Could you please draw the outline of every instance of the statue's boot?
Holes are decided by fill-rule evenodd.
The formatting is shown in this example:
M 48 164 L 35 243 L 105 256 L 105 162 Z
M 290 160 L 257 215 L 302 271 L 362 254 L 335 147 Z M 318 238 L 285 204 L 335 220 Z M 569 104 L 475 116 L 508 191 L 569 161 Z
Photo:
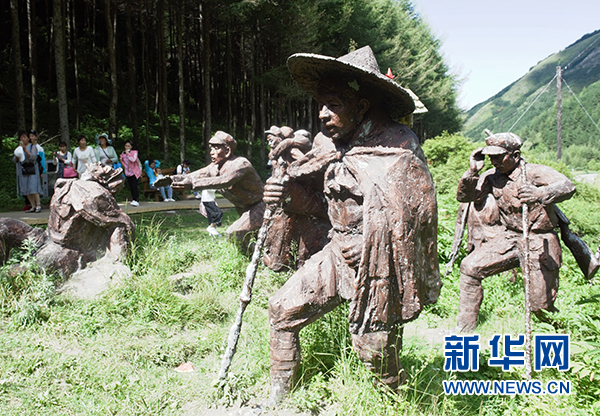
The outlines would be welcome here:
M 299 366 L 300 360 L 300 349 L 299 336 L 296 332 L 291 332 L 271 330 L 271 343 L 270 347 L 271 359 L 271 393 L 269 401 L 272 405 L 280 402 L 287 396 L 291 389 L 295 380 Z
M 462 332 L 474 330 L 477 325 L 477 321 L 478 315 L 483 298 L 483 291 L 481 283 L 481 280 L 463 273 L 461 273 L 460 280 L 459 311 L 457 321 L 457 329 Z
M 398 387 L 404 383 L 406 379 L 406 374 L 403 369 L 399 360 L 399 354 L 402 347 L 402 328 L 395 328 L 389 331 L 381 331 L 352 336 L 353 348 L 368 369 L 378 376 L 378 382 L 389 387 L 392 391 L 397 391 Z

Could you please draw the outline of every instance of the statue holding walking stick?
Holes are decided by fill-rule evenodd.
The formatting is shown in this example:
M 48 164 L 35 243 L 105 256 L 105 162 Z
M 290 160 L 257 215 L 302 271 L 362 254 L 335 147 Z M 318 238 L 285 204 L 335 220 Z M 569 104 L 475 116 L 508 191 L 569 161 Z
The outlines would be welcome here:
M 457 193 L 458 201 L 472 204 L 471 211 L 478 221 L 469 221 L 469 232 L 477 236 L 476 244 L 470 244 L 469 253 L 461 263 L 459 310 L 457 321 L 457 329 L 467 331 L 476 328 L 479 310 L 483 300 L 482 279 L 521 266 L 529 289 L 527 295 L 532 312 L 542 318 L 542 310 L 556 311 L 554 304 L 558 293 L 559 269 L 562 263 L 562 253 L 559 239 L 556 229 L 560 227 L 563 240 L 575 256 L 586 277 L 591 278 L 598 268 L 598 262 L 584 243 L 568 231 L 568 221 L 555 204 L 571 198 L 575 191 L 573 183 L 566 177 L 548 166 L 533 164 L 525 164 L 521 157 L 522 139 L 513 133 L 500 133 L 487 136 L 485 147 L 476 149 L 470 156 L 470 166 L 459 182 Z M 489 155 L 493 168 L 479 175 L 484 164 L 485 155 Z
M 418 139 L 408 127 L 394 121 L 412 113 L 416 107 L 411 94 L 387 76 L 382 74 L 371 49 L 365 47 L 339 58 L 310 54 L 295 54 L 288 59 L 288 67 L 297 84 L 317 99 L 323 130 L 314 138 L 316 143 L 308 153 L 288 166 L 289 181 L 285 184 L 270 180 L 265 187 L 265 202 L 282 204 L 284 209 L 303 201 L 315 201 L 314 194 L 322 189 L 331 226 L 330 240 L 321 250 L 308 259 L 269 300 L 269 317 L 271 328 L 271 401 L 278 402 L 292 389 L 300 363 L 299 331 L 345 301 L 349 302 L 349 324 L 354 350 L 381 383 L 395 390 L 405 378 L 398 356 L 402 345 L 402 324 L 418 317 L 424 305 L 436 302 L 441 288 L 437 254 L 437 208 L 435 190 Z M 305 198 L 298 193 L 288 198 L 293 178 L 322 177 L 321 189 L 304 188 Z M 313 207 L 305 203 L 303 211 L 310 212 Z
M 323 183 L 322 175 L 305 175 L 293 178 L 287 186 L 290 201 L 295 202 L 278 207 L 274 213 L 273 220 L 265 241 L 265 248 L 263 254 L 263 263 L 275 272 L 296 269 L 314 254 L 322 249 L 329 240 L 328 233 L 331 227 L 327 214 L 327 205 L 322 191 Z M 271 183 L 287 176 L 286 170 L 288 165 L 300 159 L 314 147 L 308 131 L 302 130 L 293 131 L 290 127 L 285 126 L 281 127 L 273 126 L 266 132 L 271 151 L 269 155 L 273 168 Z M 321 146 L 317 141 L 314 146 Z M 305 209 L 310 206 L 310 211 Z

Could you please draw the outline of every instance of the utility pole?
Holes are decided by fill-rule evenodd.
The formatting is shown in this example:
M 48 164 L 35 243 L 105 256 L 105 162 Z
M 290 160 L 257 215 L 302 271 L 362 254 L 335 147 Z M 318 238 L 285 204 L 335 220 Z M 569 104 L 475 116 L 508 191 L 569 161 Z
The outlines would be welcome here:
M 557 68 L 557 160 L 560 160 L 562 155 L 562 70 L 560 64 Z

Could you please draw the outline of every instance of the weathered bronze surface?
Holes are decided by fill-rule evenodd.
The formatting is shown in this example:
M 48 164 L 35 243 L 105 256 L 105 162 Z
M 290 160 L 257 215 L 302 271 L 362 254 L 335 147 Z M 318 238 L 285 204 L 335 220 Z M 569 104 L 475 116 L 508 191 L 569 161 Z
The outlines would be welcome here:
M 559 224 L 554 204 L 569 199 L 576 189 L 570 180 L 552 168 L 543 165 L 527 164 L 527 182 L 523 183 L 520 149 L 523 140 L 512 133 L 499 133 L 486 138 L 486 147 L 477 149 L 470 155 L 470 167 L 461 178 L 457 192 L 458 201 L 472 203 L 467 224 L 469 231 L 468 256 L 464 258 L 461 264 L 459 311 L 457 325 L 459 330 L 471 330 L 476 327 L 478 314 L 483 298 L 482 279 L 521 266 L 525 255 L 523 236 L 523 203 L 529 206 L 528 215 L 530 227 L 529 239 L 530 273 L 530 296 L 531 310 L 541 316 L 540 310 L 555 311 L 554 302 L 557 296 L 559 271 L 562 261 L 560 242 L 555 231 Z M 486 153 L 490 158 L 493 168 L 480 175 Z
M 287 173 L 287 167 L 313 148 L 309 133 L 304 130 L 293 131 L 290 127 L 284 126 L 280 128 L 273 125 L 266 133 L 271 150 L 269 157 L 272 163 L 272 175 L 269 183 L 280 183 L 283 179 L 287 181 L 288 203 L 275 209 L 267 235 L 263 255 L 263 261 L 266 266 L 275 271 L 280 271 L 299 267 L 311 256 L 322 249 L 329 240 L 328 233 L 331 227 L 327 214 L 327 205 L 322 191 L 323 183 L 323 176 L 302 176 L 290 179 Z
M 265 191 L 265 203 L 283 202 L 287 209 L 296 204 L 295 212 L 309 212 L 313 209 L 319 210 L 319 191 L 324 195 L 331 224 L 330 242 L 303 265 L 268 302 L 271 331 L 271 398 L 276 401 L 286 395 L 292 384 L 300 362 L 299 331 L 345 301 L 350 303 L 349 325 L 355 351 L 370 369 L 388 386 L 395 389 L 404 378 L 397 354 L 402 344 L 402 333 L 398 325 L 416 318 L 424 305 L 436 302 L 441 287 L 437 254 L 437 211 L 434 185 L 417 138 L 409 128 L 392 120 L 414 112 L 414 103 L 407 91 L 381 73 L 371 49 L 367 46 L 338 59 L 310 54 L 296 54 L 289 58 L 288 65 L 295 81 L 318 100 L 323 130 L 316 137 L 312 149 L 288 167 L 289 183 L 268 182 Z M 322 178 L 322 184 L 315 188 L 303 188 L 304 195 L 298 199 L 289 189 L 293 179 L 302 177 Z
M 227 235 L 234 236 L 245 248 L 249 243 L 249 233 L 260 228 L 262 223 L 265 205 L 262 199 L 264 186 L 258 174 L 252 165 L 246 158 L 234 155 L 237 143 L 232 136 L 219 130 L 209 141 L 211 149 L 211 164 L 203 168 L 186 175 L 178 175 L 172 176 L 172 187 L 176 189 L 192 189 L 196 191 L 207 189 L 216 189 L 234 205 L 240 216 L 226 231 Z
M 31 227 L 20 221 L 0 217 L 0 240 L 5 241 L 4 254 L 6 259 L 9 249 L 22 245 L 23 240 L 31 236 L 35 239 L 38 247 L 35 256 L 41 266 L 58 272 L 63 278 L 67 278 L 75 271 L 109 252 L 116 260 L 126 256 L 129 245 L 134 235 L 135 227 L 132 221 L 118 206 L 111 192 L 117 192 L 123 184 L 122 170 L 97 163 L 89 166 L 81 179 L 59 179 L 56 183 L 54 195 L 50 204 L 50 214 L 47 231 Z

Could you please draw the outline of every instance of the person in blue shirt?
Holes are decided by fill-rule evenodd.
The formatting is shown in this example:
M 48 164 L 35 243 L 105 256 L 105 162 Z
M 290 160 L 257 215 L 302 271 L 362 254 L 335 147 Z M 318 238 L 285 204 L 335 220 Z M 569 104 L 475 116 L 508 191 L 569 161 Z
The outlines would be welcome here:
M 154 187 L 154 183 L 163 176 L 159 167 L 161 163 L 157 160 L 153 159 L 148 159 L 144 162 L 144 166 L 145 172 L 149 179 L 149 183 L 150 187 L 154 189 L 158 189 L 164 202 L 172 202 L 176 201 L 172 198 L 173 191 L 170 185 L 158 187 L 159 188 Z

